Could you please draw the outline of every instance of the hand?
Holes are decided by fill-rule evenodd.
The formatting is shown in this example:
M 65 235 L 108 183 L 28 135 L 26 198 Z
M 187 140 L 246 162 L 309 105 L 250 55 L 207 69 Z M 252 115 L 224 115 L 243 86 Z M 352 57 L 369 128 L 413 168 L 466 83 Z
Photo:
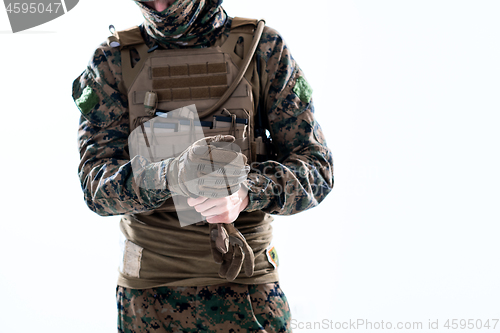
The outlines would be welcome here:
M 209 228 L 211 251 L 215 262 L 221 264 L 219 272 L 219 276 L 230 281 L 234 280 L 239 273 L 243 264 L 246 276 L 252 276 L 254 269 L 254 254 L 243 235 L 235 228 L 232 222 L 236 220 L 240 213 L 249 204 L 248 191 L 245 187 L 241 187 L 239 191 L 229 196 L 217 199 L 209 199 L 204 197 L 194 198 L 188 198 L 187 203 L 193 207 L 204 216 L 206 216 L 209 224 Z
M 216 199 L 211 199 L 204 197 L 192 198 L 188 198 L 187 203 L 203 216 L 205 216 L 208 223 L 231 223 L 236 220 L 241 212 L 247 207 L 249 202 L 248 195 L 248 191 L 245 187 L 241 187 L 238 192 L 228 196 Z
M 188 197 L 196 197 L 200 196 L 210 198 L 218 198 L 225 197 L 234 193 L 240 189 L 242 181 L 245 181 L 250 168 L 246 164 L 247 159 L 240 151 L 239 146 L 233 143 L 235 139 L 229 135 L 219 135 L 217 136 L 204 138 L 195 142 L 177 157 L 173 159 L 169 165 L 167 173 L 167 182 L 169 190 L 176 194 L 182 195 Z

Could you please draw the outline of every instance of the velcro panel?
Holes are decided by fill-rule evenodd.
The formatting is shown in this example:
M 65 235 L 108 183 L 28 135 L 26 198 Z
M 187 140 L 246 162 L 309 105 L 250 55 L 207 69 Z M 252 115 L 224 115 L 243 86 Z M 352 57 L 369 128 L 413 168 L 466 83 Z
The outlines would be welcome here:
M 227 67 L 226 63 L 209 63 L 207 66 L 208 72 L 209 74 L 222 73 L 227 73 Z
M 215 87 L 204 87 L 182 88 L 172 89 L 158 90 L 156 91 L 159 102 L 182 100 L 208 99 L 213 98 L 220 98 L 228 88 L 227 86 L 217 86 Z
M 227 63 L 205 63 L 201 64 L 189 64 L 173 66 L 159 67 L 152 67 L 152 77 L 155 78 L 165 77 L 180 76 L 201 75 L 212 74 L 223 74 L 227 73 Z
M 218 75 L 216 76 L 194 77 L 184 77 L 163 79 L 153 79 L 153 89 L 157 90 L 158 89 L 181 88 L 210 86 L 227 85 L 227 75 Z
M 172 89 L 172 99 L 175 100 L 186 100 L 191 99 L 191 95 L 190 90 L 189 88 L 180 88 L 178 89 Z
M 170 76 L 170 68 L 168 67 L 158 67 L 156 68 L 152 68 L 152 77 L 166 77 Z
M 186 65 L 172 66 L 170 68 L 170 76 L 185 76 L 189 75 L 189 69 L 187 63 Z
M 214 86 L 210 87 L 210 96 L 211 98 L 220 97 L 224 94 L 228 87 L 226 86 L 219 86 L 215 87 Z
M 189 65 L 189 74 L 192 75 L 197 75 L 208 74 L 207 65 L 206 63 L 204 64 L 199 64 Z
M 211 97 L 210 95 L 210 91 L 209 87 L 194 87 L 192 88 L 191 89 L 191 95 L 192 99 L 207 99 Z
M 161 90 L 157 91 L 158 102 L 159 101 L 170 101 L 172 98 L 172 94 L 170 89 L 166 90 Z

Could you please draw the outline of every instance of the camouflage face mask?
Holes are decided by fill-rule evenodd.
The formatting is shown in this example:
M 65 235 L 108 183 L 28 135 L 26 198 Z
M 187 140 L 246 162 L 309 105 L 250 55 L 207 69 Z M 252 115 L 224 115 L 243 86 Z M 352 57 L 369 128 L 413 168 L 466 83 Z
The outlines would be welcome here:
M 227 15 L 221 6 L 222 0 L 177 0 L 164 11 L 159 12 L 147 6 L 140 1 L 136 1 L 142 12 L 145 19 L 144 26 L 147 33 L 156 40 L 157 43 L 166 48 L 199 47 L 206 47 L 211 46 L 222 31 L 227 18 Z

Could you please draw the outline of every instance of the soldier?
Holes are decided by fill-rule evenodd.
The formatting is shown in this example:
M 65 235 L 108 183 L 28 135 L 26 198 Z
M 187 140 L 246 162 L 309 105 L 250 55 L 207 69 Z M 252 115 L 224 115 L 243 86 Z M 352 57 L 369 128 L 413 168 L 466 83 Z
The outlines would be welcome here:
M 156 0 L 147 2 L 136 1 L 146 20 L 140 27 L 117 33 L 97 48 L 87 68 L 73 83 L 73 98 L 81 113 L 78 137 L 80 152 L 79 175 L 87 206 L 101 216 L 124 215 L 119 224 L 123 235 L 123 260 L 120 266 L 117 294 L 118 332 L 290 332 L 290 309 L 278 282 L 276 251 L 272 244 L 271 215 L 292 215 L 317 206 L 333 188 L 333 161 L 319 125 L 315 118 L 310 86 L 279 33 L 257 21 L 229 17 L 221 6 L 222 0 Z M 171 110 L 191 104 L 196 105 L 201 122 L 213 119 L 204 139 L 191 142 L 182 154 L 159 160 L 131 154 L 130 137 L 134 130 L 142 130 L 149 150 L 153 145 L 144 131 L 145 124 L 159 114 L 158 109 Z M 180 227 L 180 211 L 172 202 L 177 198 L 205 218 L 206 222 Z M 214 165 L 230 166 L 233 173 L 225 172 L 222 186 L 216 173 L 199 174 L 195 171 Z M 231 126 L 222 131 L 215 130 L 215 117 L 231 119 Z M 150 90 L 156 102 L 149 106 L 144 96 Z M 236 142 L 242 151 L 227 148 L 224 143 Z

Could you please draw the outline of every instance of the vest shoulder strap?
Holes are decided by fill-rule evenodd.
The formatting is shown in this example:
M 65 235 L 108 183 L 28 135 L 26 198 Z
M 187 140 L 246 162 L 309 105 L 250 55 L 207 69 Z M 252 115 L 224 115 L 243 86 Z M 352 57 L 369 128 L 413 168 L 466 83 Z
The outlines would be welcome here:
M 260 20 L 238 17 L 234 17 L 232 22 L 231 31 L 238 29 L 242 30 L 247 29 L 251 29 L 251 33 L 256 28 L 259 21 Z
M 124 88 L 125 91 L 127 91 L 134 79 L 140 71 L 140 66 L 131 67 L 131 63 L 129 47 L 134 47 L 139 54 L 142 61 L 145 61 L 148 49 L 142 36 L 139 26 L 134 26 L 125 30 L 115 31 L 107 40 L 108 45 L 112 47 L 118 47 L 122 50 L 121 54 L 122 66 L 122 73 Z
M 140 29 L 137 25 L 132 27 L 124 30 L 114 32 L 113 36 L 108 37 L 108 45 L 114 47 L 118 46 L 122 48 L 134 45 L 143 44 L 144 42 L 141 33 Z M 116 43 L 118 44 L 111 44 Z

